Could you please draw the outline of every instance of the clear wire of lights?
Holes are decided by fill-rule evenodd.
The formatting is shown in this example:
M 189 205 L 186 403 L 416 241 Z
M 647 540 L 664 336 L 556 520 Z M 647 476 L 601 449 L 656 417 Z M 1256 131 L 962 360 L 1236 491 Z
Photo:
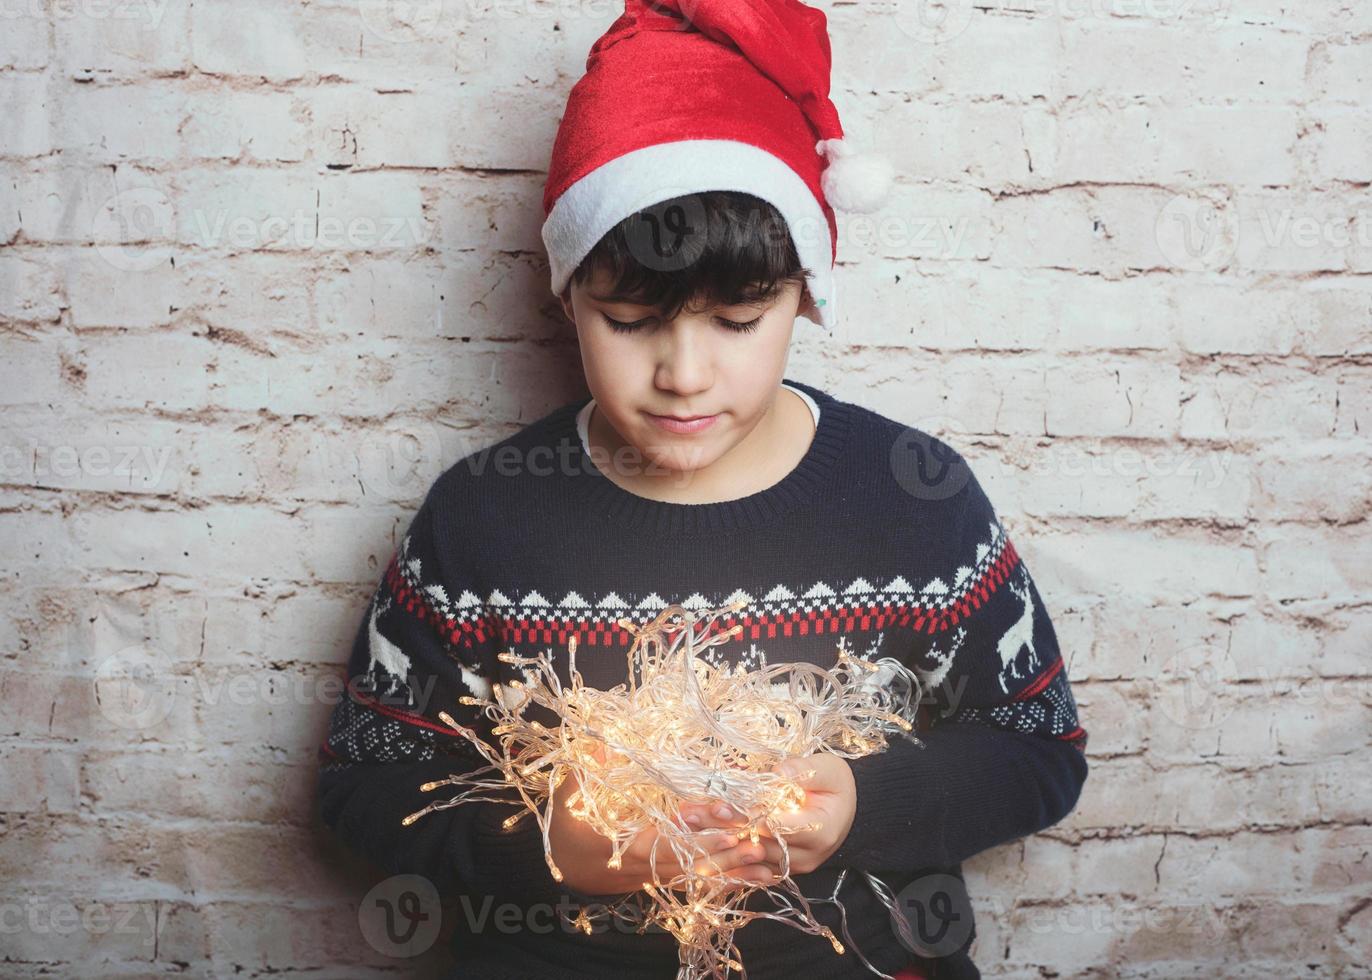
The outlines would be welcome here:
M 758 918 L 775 919 L 827 940 L 840 955 L 845 944 L 811 914 L 810 903 L 791 879 L 787 835 L 808 828 L 779 826 L 778 817 L 802 808 L 806 790 L 775 767 L 786 758 L 826 752 L 851 759 L 886 749 L 888 735 L 923 744 L 911 733 L 922 692 L 920 678 L 892 657 L 871 661 L 851 655 L 840 639 L 837 663 L 828 669 L 806 662 L 781 663 L 754 669 L 712 663 L 699 654 L 740 634 L 741 624 L 709 635 L 715 621 L 746 606 L 742 600 L 698 613 L 672 604 L 641 627 L 624 618 L 617 623 L 635 637 L 628 654 L 628 681 L 605 691 L 585 686 L 576 665 L 577 637 L 569 640 L 568 686 L 563 686 L 548 651 L 530 658 L 503 651 L 498 659 L 522 667 L 524 678 L 496 686 L 494 700 L 463 696 L 461 703 L 481 707 L 499 744 L 498 750 L 443 711 L 439 718 L 469 740 L 490 765 L 422 785 L 425 793 L 448 785 L 463 788 L 455 797 L 432 803 L 403 819 L 406 826 L 434 811 L 481 800 L 524 806 L 503 822 L 506 830 L 532 813 L 540 825 L 548 868 L 556 881 L 564 880 L 550 848 L 550 823 L 556 811 L 586 822 L 613 845 L 608 867 L 620 868 L 623 852 L 641 831 L 657 831 L 658 839 L 650 860 L 651 878 L 638 890 L 605 907 L 607 915 L 631 917 L 641 932 L 653 923 L 675 936 L 680 948 L 679 980 L 726 977 L 731 969 L 747 977 L 733 940 L 735 930 Z M 746 817 L 737 839 L 772 836 L 782 851 L 780 875 L 770 883 L 745 880 L 708 866 L 708 837 L 726 830 L 692 827 L 680 818 L 683 803 L 721 800 Z M 561 720 L 555 728 L 523 716 L 530 703 L 544 706 Z M 554 790 L 571 775 L 577 788 L 565 799 L 565 812 L 554 807 Z M 865 871 L 861 873 L 888 909 L 895 909 L 889 889 Z M 743 908 L 750 894 L 766 891 L 773 910 Z M 675 859 L 665 877 L 659 873 L 658 852 L 664 845 Z M 589 934 L 592 921 L 583 907 L 574 923 Z M 836 903 L 846 870 L 830 896 L 812 901 Z M 886 977 L 857 951 L 869 971 Z M 839 921 L 850 946 L 845 913 Z

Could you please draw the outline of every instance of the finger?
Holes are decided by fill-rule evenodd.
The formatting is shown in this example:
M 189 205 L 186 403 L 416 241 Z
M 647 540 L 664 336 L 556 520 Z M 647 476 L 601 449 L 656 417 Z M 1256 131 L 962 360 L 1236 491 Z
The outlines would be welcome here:
M 737 836 L 726 834 L 698 834 L 687 840 L 688 845 L 695 845 L 680 857 L 666 838 L 655 832 L 651 832 L 651 838 L 645 842 L 643 833 L 626 851 L 622 866 L 626 873 L 649 875 L 655 872 L 659 880 L 667 880 L 684 872 L 685 868 L 736 847 L 739 842 Z
M 771 865 L 763 863 L 745 864 L 736 869 L 723 873 L 726 878 L 735 879 L 758 884 L 774 884 L 780 880 L 779 875 Z
M 756 864 L 763 860 L 764 852 L 762 845 L 743 842 L 738 845 L 710 855 L 697 861 L 694 866 L 698 874 L 711 875 L 729 871 L 750 864 Z
M 761 822 L 757 825 L 759 835 L 774 839 L 778 834 L 791 838 L 818 831 L 831 816 L 823 806 L 824 800 L 817 794 L 812 796 L 810 805 L 793 810 L 783 808 L 772 812 L 771 821 L 775 829 L 775 833 Z
M 791 756 L 784 759 L 774 767 L 774 770 L 802 786 L 809 786 L 821 777 L 827 765 L 827 761 L 816 755 Z
M 754 852 L 757 856 L 748 860 L 755 863 L 764 865 L 778 871 L 782 868 L 784 854 L 782 846 L 779 842 L 767 837 L 760 837 L 756 844 L 751 844 L 747 838 L 743 838 L 737 850 L 742 850 L 748 847 L 755 848 Z M 786 853 L 790 855 L 790 860 L 794 862 L 799 849 L 791 845 Z
M 731 828 L 739 826 L 746 822 L 747 817 L 732 807 L 719 801 L 697 801 L 681 804 L 680 811 L 683 818 L 689 826 L 700 828 L 716 827 L 721 828 Z

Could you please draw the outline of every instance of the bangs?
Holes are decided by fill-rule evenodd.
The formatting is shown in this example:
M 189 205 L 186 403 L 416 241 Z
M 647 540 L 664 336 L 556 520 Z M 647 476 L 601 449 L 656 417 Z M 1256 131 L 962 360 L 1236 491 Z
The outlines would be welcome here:
M 774 206 L 758 197 L 738 191 L 708 191 L 671 198 L 631 214 L 604 235 L 573 272 L 572 280 L 581 285 L 602 271 L 611 283 L 610 292 L 601 299 L 654 307 L 671 320 L 691 301 L 699 308 L 771 300 L 791 281 L 801 282 L 803 310 L 808 296 L 809 271 L 803 267 L 785 220 Z

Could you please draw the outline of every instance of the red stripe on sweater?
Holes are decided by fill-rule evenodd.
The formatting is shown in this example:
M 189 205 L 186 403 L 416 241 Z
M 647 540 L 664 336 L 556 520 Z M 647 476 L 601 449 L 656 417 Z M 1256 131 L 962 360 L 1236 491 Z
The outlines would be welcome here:
M 1063 660 L 1059 655 L 1048 668 L 1040 674 L 1026 687 L 1016 694 L 1012 700 L 1017 701 L 1027 700 L 1035 696 L 1043 690 L 1063 668 Z
M 452 729 L 446 725 L 433 722 L 422 716 L 400 710 L 387 705 L 360 692 L 354 691 L 350 693 L 355 701 L 393 719 L 455 737 L 462 737 Z

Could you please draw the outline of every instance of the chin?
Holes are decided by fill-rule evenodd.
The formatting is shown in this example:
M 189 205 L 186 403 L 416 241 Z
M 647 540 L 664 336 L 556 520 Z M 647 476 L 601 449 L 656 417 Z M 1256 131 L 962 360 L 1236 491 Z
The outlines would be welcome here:
M 664 441 L 660 433 L 650 433 L 650 441 L 645 449 L 640 450 L 651 471 L 659 473 L 666 471 L 677 473 L 687 473 L 706 467 L 721 455 L 712 447 L 701 444 L 683 445 L 673 445 Z M 683 442 L 689 442 L 688 437 L 683 437 Z

